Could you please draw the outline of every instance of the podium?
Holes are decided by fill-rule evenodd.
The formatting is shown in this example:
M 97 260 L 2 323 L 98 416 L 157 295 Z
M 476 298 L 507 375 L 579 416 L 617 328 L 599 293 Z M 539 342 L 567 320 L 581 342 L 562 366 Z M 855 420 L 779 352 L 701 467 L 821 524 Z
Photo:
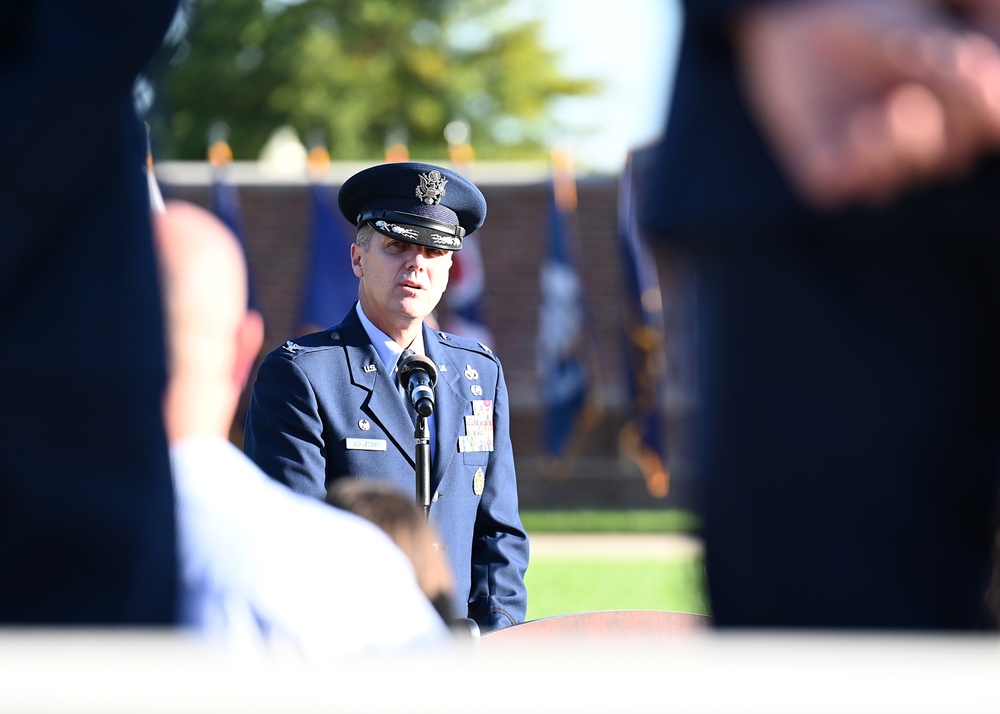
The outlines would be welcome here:
M 712 617 L 688 612 L 649 610 L 604 610 L 558 615 L 530 621 L 484 634 L 480 638 L 482 649 L 496 645 L 568 641 L 594 643 L 618 640 L 638 640 L 651 643 L 659 643 L 709 631 Z

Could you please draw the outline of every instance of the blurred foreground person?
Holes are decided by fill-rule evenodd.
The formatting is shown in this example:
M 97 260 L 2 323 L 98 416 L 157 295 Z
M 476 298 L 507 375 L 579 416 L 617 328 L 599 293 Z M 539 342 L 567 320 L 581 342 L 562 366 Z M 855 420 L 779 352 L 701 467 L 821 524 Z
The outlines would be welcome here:
M 261 314 L 247 308 L 246 264 L 238 240 L 213 215 L 191 204 L 172 202 L 156 218 L 156 235 L 161 261 L 168 330 L 170 380 L 163 405 L 177 492 L 182 586 L 182 622 L 233 646 L 266 644 L 321 658 L 362 653 L 384 653 L 444 643 L 449 635 L 443 623 L 418 587 L 411 563 L 383 532 L 363 519 L 294 493 L 266 476 L 227 439 L 240 394 L 264 337 Z
M 145 132 L 132 100 L 134 80 L 159 48 L 175 10 L 176 0 L 80 2 L 76 0 L 16 0 L 0 4 L 0 370 L 4 376 L 0 443 L 0 624 L 167 625 L 174 621 L 176 580 L 173 497 L 160 403 L 165 378 L 163 326 L 149 216 Z
M 717 626 L 961 630 L 987 626 L 983 595 L 989 570 L 1000 457 L 1000 165 L 994 152 L 1000 143 L 1000 51 L 989 33 L 997 3 L 940 3 L 921 0 L 762 2 L 693 1 L 685 3 L 686 24 L 669 123 L 644 180 L 642 227 L 666 256 L 668 247 L 688 249 L 697 269 L 701 448 L 706 564 L 712 612 Z
M 455 587 L 449 564 L 440 547 L 440 536 L 433 524 L 428 521 L 412 499 L 401 493 L 389 483 L 367 479 L 362 480 L 340 479 L 329 488 L 326 501 L 332 505 L 360 516 L 372 522 L 388 534 L 393 541 L 411 560 L 421 589 L 447 624 L 455 619 L 452 606 Z

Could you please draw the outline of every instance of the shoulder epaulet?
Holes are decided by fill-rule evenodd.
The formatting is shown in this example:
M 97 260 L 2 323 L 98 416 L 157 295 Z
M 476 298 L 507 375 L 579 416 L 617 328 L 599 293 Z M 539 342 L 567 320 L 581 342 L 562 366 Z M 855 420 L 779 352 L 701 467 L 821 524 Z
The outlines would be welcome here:
M 341 336 L 338 331 L 324 330 L 324 331 L 302 336 L 293 340 L 288 340 L 274 351 L 295 357 L 312 352 L 320 351 L 331 348 L 341 342 Z
M 496 360 L 496 358 L 493 352 L 489 347 L 482 343 L 469 338 L 462 337 L 454 334 L 441 331 L 436 331 L 442 342 L 442 343 L 452 347 L 477 352 L 488 356 Z

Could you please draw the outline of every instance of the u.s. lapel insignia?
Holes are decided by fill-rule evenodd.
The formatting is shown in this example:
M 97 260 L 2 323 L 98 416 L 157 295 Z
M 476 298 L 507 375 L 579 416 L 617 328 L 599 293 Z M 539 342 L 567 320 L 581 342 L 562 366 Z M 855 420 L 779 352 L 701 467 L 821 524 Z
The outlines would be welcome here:
M 467 365 L 464 374 L 465 378 L 471 381 L 474 380 L 478 380 L 479 376 L 478 371 L 474 369 L 471 365 Z
M 475 384 L 471 386 L 471 391 L 474 396 L 482 396 L 483 393 L 481 385 Z
M 363 418 L 363 419 L 359 420 L 358 424 L 359 428 L 363 431 L 367 431 L 371 428 L 371 424 L 368 420 Z
M 476 496 L 481 496 L 484 490 L 485 482 L 485 475 L 483 470 L 480 466 L 474 474 L 473 483 L 473 491 Z
M 368 364 L 363 366 L 363 372 L 368 373 L 375 372 L 377 368 L 376 365 L 372 364 Z

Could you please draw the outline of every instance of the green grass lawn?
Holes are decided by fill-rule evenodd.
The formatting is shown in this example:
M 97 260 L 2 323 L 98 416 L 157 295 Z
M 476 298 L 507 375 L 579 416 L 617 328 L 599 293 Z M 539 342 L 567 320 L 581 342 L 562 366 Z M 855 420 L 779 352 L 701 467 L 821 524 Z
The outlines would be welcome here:
M 709 614 L 702 586 L 700 558 L 690 558 L 676 561 L 643 559 L 628 560 L 553 558 L 533 558 L 526 575 L 526 585 L 528 592 L 528 620 L 556 615 L 597 610 L 641 609 L 678 611 Z
M 520 514 L 524 526 L 529 533 L 692 533 L 698 529 L 699 520 L 693 513 L 680 509 L 638 510 L 615 511 L 589 510 L 522 510 Z
M 528 620 L 556 615 L 597 610 L 637 609 L 670 610 L 709 614 L 703 586 L 701 557 L 694 555 L 665 556 L 661 558 L 644 556 L 631 557 L 571 556 L 549 557 L 533 554 L 526 577 L 528 593 Z M 529 535 L 551 533 L 691 533 L 697 529 L 697 519 L 690 513 L 674 510 L 651 511 L 525 511 L 520 515 Z

